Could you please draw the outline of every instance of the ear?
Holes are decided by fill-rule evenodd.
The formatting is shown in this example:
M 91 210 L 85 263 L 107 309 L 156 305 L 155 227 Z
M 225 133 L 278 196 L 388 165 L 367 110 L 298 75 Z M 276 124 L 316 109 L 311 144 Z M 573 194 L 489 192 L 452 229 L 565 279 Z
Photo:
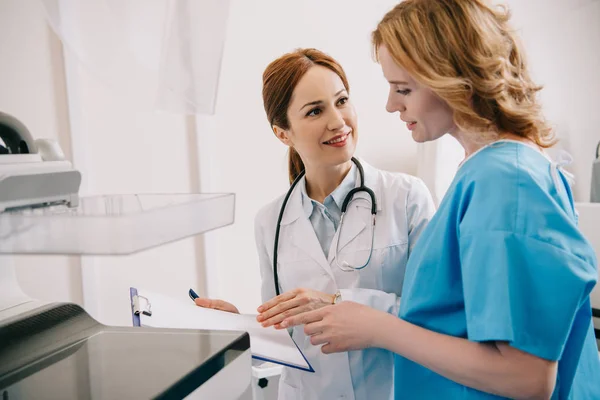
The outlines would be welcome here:
M 278 126 L 274 125 L 272 128 L 275 135 L 280 141 L 286 145 L 291 147 L 293 144 L 289 137 L 289 131 L 281 128 Z

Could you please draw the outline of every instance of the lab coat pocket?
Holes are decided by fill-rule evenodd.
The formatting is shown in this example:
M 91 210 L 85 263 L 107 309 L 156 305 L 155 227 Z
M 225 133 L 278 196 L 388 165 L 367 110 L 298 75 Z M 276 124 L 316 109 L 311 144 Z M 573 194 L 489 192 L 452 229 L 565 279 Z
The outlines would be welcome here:
M 374 248 L 369 259 L 370 252 L 369 248 L 351 251 L 347 250 L 340 253 L 339 262 L 347 262 L 350 266 L 359 267 L 365 264 L 368 259 L 369 261 L 366 267 L 362 269 L 350 272 L 339 272 L 335 275 L 339 288 L 350 288 L 357 287 L 384 291 L 390 293 L 400 294 L 403 282 L 407 258 L 407 243 L 402 243 L 378 248 Z

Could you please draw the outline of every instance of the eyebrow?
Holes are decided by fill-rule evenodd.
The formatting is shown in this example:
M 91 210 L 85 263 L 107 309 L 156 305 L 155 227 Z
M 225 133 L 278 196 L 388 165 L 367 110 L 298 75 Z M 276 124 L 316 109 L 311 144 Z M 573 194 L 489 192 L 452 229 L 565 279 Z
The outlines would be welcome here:
M 402 85 L 409 85 L 409 83 L 405 81 L 387 81 L 391 84 Z
M 310 102 L 305 104 L 305 105 L 300 108 L 300 111 L 306 107 L 309 106 L 321 104 L 324 102 L 322 100 L 318 100 L 316 101 Z M 335 92 L 334 97 L 336 97 L 341 94 L 341 93 L 346 91 L 345 87 L 336 93 Z

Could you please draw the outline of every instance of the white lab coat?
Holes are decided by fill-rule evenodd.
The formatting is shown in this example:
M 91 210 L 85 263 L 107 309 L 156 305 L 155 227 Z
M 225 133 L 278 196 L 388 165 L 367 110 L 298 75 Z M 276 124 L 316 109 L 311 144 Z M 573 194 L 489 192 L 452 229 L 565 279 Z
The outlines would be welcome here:
M 405 174 L 380 171 L 363 162 L 366 185 L 374 191 L 377 201 L 377 215 L 373 254 L 368 266 L 360 271 L 346 272 L 338 268 L 334 261 L 338 231 L 333 238 L 328 259 L 324 255 L 314 230 L 302 207 L 301 190 L 295 189 L 289 199 L 281 224 L 278 254 L 278 272 L 281 293 L 297 288 L 308 288 L 331 294 L 340 290 L 343 299 L 357 302 L 397 315 L 408 256 L 418 237 L 434 213 L 434 206 L 430 193 L 420 179 Z M 279 399 L 357 399 L 393 399 L 393 354 L 383 349 L 368 349 L 328 355 L 321 353 L 320 346 L 312 346 L 301 325 L 292 329 L 292 337 L 304 353 L 316 372 L 310 373 L 290 368 L 284 368 L 279 387 Z M 341 259 L 353 265 L 361 265 L 366 261 L 371 243 L 371 216 L 369 195 L 359 191 L 346 212 L 339 245 Z M 274 239 L 277 220 L 283 200 L 282 196 L 259 211 L 255 220 L 255 235 L 259 257 L 262 282 L 262 300 L 267 301 L 275 296 L 272 264 Z

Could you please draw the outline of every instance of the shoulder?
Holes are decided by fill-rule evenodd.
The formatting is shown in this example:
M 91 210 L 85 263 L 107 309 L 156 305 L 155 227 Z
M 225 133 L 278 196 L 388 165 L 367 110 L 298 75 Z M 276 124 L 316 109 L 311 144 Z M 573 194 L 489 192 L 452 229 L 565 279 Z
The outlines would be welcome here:
M 458 208 L 461 227 L 466 231 L 497 230 L 508 231 L 525 235 L 540 235 L 541 227 L 551 228 L 547 232 L 562 230 L 575 223 L 567 211 L 568 205 L 559 193 L 561 189 L 554 181 L 551 171 L 551 163 L 545 156 L 528 146 L 509 142 L 486 148 L 474 156 L 458 172 L 453 195 Z
M 432 200 L 431 194 L 423 180 L 415 176 L 405 173 L 388 171 L 376 168 L 364 162 L 365 170 L 370 169 L 372 177 L 375 177 L 376 184 L 384 196 L 388 197 L 392 197 L 396 199 L 403 198 L 409 202 L 414 201 L 419 202 Z
M 269 226 L 274 226 L 277 220 L 285 195 L 285 193 L 265 205 L 256 213 L 254 223 L 255 221 L 255 228 L 263 228 Z
M 518 180 L 520 176 L 523 172 L 520 167 L 519 162 L 519 148 L 511 143 L 507 143 L 505 147 L 500 145 L 482 149 L 478 154 L 474 154 L 471 159 L 467 160 L 457 173 L 457 182 L 464 186 L 471 186 L 475 185 L 481 191 L 505 193 L 505 189 L 516 189 L 513 183 Z
M 395 189 L 404 191 L 408 193 L 412 188 L 423 189 L 427 188 L 421 179 L 415 176 L 406 173 L 383 170 L 375 167 L 369 164 L 366 161 L 360 160 L 365 170 L 365 174 L 373 180 L 385 190 Z
M 550 164 L 541 154 L 532 154 L 535 150 L 526 147 L 515 143 L 509 142 L 491 146 L 483 149 L 466 162 L 458 172 L 455 182 L 455 195 L 460 195 L 462 201 L 467 203 L 474 201 L 478 203 L 482 201 L 499 206 L 525 207 L 527 203 L 522 201 L 524 196 L 531 197 L 534 193 L 548 192 L 547 177 Z
M 484 148 L 479 153 L 472 156 L 459 171 L 457 175 L 463 183 L 476 184 L 480 188 L 493 193 L 504 193 L 507 189 L 511 191 L 536 188 L 542 190 L 548 191 L 551 162 L 545 155 L 527 145 L 514 142 L 502 142 Z

